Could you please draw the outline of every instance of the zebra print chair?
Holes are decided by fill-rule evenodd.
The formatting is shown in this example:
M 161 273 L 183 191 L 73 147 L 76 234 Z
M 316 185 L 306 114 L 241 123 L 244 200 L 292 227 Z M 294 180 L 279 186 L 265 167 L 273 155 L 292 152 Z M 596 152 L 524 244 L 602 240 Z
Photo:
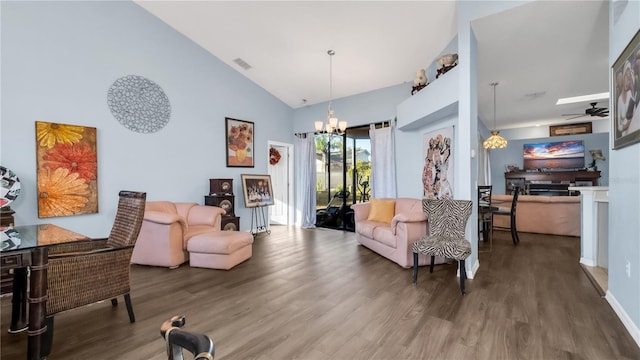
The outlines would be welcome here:
M 465 264 L 465 260 L 471 253 L 471 244 L 465 237 L 465 228 L 472 211 L 472 201 L 464 200 L 439 199 L 435 200 L 423 200 L 423 209 L 428 220 L 428 234 L 413 244 L 412 248 L 414 257 L 413 276 L 413 284 L 417 284 L 418 263 L 417 259 L 420 254 L 431 256 L 430 272 L 433 272 L 433 263 L 436 256 L 457 260 L 459 262 L 460 276 L 460 289 L 463 296 L 465 293 L 464 282 L 466 277 Z

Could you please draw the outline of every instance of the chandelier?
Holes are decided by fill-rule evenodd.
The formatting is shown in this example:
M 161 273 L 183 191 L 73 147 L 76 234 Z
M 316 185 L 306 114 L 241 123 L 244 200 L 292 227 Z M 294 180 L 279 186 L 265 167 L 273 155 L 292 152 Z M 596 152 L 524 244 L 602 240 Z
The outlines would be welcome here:
M 328 109 L 328 113 L 326 122 L 320 121 L 315 121 L 315 128 L 317 133 L 322 133 L 332 135 L 334 134 L 339 135 L 343 135 L 347 127 L 347 121 L 339 121 L 337 117 L 335 117 L 334 112 L 332 108 L 332 56 L 335 55 L 335 51 L 331 50 L 328 50 L 327 53 L 329 55 L 330 63 L 330 93 Z
M 507 140 L 503 137 L 499 135 L 499 131 L 496 130 L 492 131 L 492 135 L 483 142 L 483 147 L 486 149 L 496 149 L 505 148 L 507 145 Z M 497 81 L 490 84 L 493 88 L 494 98 L 494 118 L 493 116 L 494 124 L 494 129 L 496 129 L 496 86 L 498 85 Z

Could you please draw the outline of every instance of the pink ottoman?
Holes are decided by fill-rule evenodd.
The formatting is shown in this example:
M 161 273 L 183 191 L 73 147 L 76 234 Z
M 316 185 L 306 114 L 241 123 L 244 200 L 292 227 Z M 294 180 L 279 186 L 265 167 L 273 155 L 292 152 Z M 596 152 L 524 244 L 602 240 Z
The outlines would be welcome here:
M 252 249 L 253 237 L 249 232 L 235 231 L 216 231 L 201 234 L 194 236 L 188 240 L 187 247 L 190 259 L 190 266 L 217 269 L 223 269 L 227 270 L 248 259 L 252 256 Z

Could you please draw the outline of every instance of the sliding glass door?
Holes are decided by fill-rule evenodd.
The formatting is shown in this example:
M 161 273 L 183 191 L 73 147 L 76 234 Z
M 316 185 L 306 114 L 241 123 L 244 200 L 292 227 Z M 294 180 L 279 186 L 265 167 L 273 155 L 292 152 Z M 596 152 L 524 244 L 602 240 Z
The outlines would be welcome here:
M 368 201 L 369 197 L 369 179 L 371 170 L 370 161 L 370 141 L 368 133 L 368 126 L 348 129 L 344 135 L 331 135 L 321 134 L 315 135 L 316 149 L 316 168 L 317 174 L 316 193 L 317 207 L 316 226 L 352 231 L 354 230 L 353 213 L 350 207 L 353 203 Z

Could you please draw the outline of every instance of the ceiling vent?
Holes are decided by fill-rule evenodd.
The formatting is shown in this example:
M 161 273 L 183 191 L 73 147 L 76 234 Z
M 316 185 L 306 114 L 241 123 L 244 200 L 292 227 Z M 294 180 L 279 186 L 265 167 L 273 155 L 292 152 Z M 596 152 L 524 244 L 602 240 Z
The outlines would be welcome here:
M 251 65 L 250 65 L 242 59 L 241 58 L 237 58 L 232 61 L 234 62 L 238 65 L 245 70 L 249 70 L 251 67 Z

